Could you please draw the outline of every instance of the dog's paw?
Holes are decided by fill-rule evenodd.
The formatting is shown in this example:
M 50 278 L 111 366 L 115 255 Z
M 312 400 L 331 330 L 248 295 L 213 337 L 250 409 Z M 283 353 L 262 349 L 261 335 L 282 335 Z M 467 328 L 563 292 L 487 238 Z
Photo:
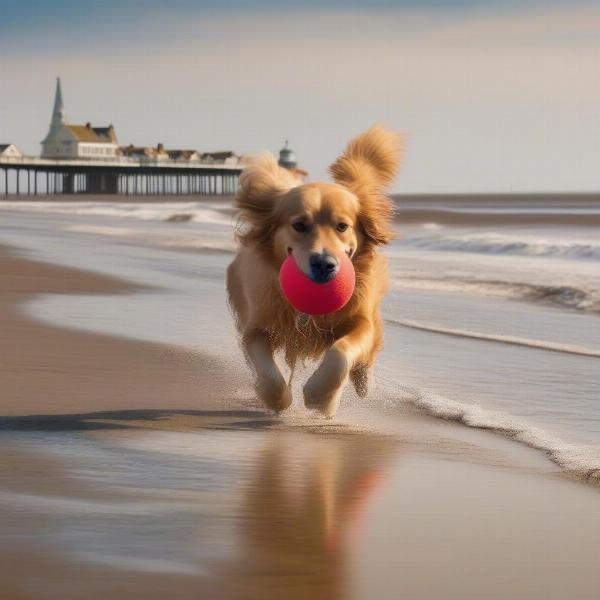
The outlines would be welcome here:
M 326 393 L 316 385 L 312 384 L 310 379 L 303 388 L 305 406 L 309 409 L 317 410 L 327 418 L 332 418 L 335 414 L 339 406 L 341 392 L 341 388 L 337 389 L 332 392 Z
M 284 379 L 279 374 L 279 377 L 263 377 L 256 381 L 256 390 L 258 397 L 266 407 L 278 413 L 288 408 L 292 402 L 292 394 Z
M 325 416 L 329 418 L 334 416 L 339 405 L 339 398 L 341 394 L 341 389 L 336 390 L 332 393 L 324 394 L 323 391 L 317 383 L 313 382 L 311 377 L 304 387 L 303 390 L 305 406 L 309 409 L 316 410 Z
M 323 362 L 317 370 L 308 380 L 303 389 L 305 406 L 310 409 L 316 409 L 326 416 L 331 418 L 338 409 L 342 388 L 348 375 L 348 364 L 345 356 L 341 353 L 331 349 L 327 354 Z

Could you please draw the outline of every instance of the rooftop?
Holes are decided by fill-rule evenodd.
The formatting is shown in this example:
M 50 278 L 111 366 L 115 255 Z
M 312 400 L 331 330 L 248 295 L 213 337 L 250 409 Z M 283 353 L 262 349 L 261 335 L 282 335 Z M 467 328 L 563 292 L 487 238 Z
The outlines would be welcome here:
M 91 143 L 117 143 L 116 133 L 112 125 L 105 127 L 92 127 L 90 123 L 85 124 L 87 125 L 65 125 L 73 134 L 76 137 L 77 141 Z

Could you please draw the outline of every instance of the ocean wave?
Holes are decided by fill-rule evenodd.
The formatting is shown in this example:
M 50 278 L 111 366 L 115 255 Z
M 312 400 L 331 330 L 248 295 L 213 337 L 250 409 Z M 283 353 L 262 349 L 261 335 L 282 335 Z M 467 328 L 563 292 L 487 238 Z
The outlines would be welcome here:
M 404 386 L 401 390 L 401 401 L 412 405 L 429 415 L 446 420 L 460 423 L 467 427 L 494 432 L 543 452 L 564 471 L 575 478 L 600 485 L 600 446 L 570 443 L 522 420 L 503 413 L 483 408 L 474 404 L 462 403 L 440 395 Z
M 231 205 L 226 203 L 188 202 L 149 202 L 145 203 L 119 202 L 101 202 L 78 201 L 68 202 L 38 201 L 0 201 L 0 209 L 22 212 L 41 212 L 55 214 L 110 217 L 135 219 L 147 221 L 177 221 L 181 215 L 186 215 L 185 220 L 201 223 L 219 224 L 232 226 L 232 210 Z
M 94 235 L 122 238 L 136 242 L 156 245 L 167 248 L 225 253 L 234 253 L 236 250 L 236 245 L 234 241 L 220 240 L 212 240 L 200 239 L 196 236 L 169 235 L 153 232 L 146 232 L 133 228 L 110 226 L 86 225 L 69 225 L 64 228 L 65 231 Z
M 403 240 L 402 245 L 416 248 L 442 251 L 467 252 L 489 254 L 502 254 L 594 260 L 600 260 L 600 241 L 590 240 L 575 240 L 567 238 L 524 237 L 517 234 L 484 232 L 479 233 L 467 233 L 459 235 L 439 235 L 416 237 Z
M 199 251 L 232 254 L 236 252 L 237 248 L 235 243 L 203 241 L 204 240 L 173 238 L 160 241 L 160 245 L 163 247 L 184 250 L 194 250 Z
M 600 312 L 600 288 L 594 288 L 578 287 L 574 285 L 549 285 L 488 279 L 451 277 L 439 278 L 432 278 L 413 276 L 395 276 L 392 281 L 393 288 L 401 291 L 406 289 L 427 290 L 447 292 L 470 293 L 489 297 L 545 303 L 550 305 L 589 312 Z
M 582 346 L 519 337 L 485 333 L 459 329 L 449 328 L 437 325 L 433 325 L 416 321 L 395 319 L 386 319 L 387 322 L 393 325 L 456 337 L 467 338 L 532 348 L 548 351 L 564 353 L 568 354 L 600 358 L 600 349 L 589 348 Z

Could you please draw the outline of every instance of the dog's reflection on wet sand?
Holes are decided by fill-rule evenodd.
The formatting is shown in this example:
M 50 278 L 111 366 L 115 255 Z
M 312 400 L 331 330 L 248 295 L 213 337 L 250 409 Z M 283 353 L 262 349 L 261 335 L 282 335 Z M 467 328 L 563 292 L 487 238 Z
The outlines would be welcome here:
M 387 437 L 342 434 L 324 435 L 280 431 L 268 437 L 252 474 L 242 493 L 239 514 L 239 561 L 235 566 L 223 565 L 218 570 L 225 597 L 242 598 L 344 598 L 345 557 L 359 526 L 369 499 L 374 496 L 385 475 L 385 469 L 396 444 Z

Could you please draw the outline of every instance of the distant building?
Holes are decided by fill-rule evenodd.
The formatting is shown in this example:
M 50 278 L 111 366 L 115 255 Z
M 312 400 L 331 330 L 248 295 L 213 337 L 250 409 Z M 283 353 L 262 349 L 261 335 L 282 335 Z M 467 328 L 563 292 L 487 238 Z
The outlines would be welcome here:
M 0 157 L 5 158 L 23 158 L 23 153 L 13 144 L 0 144 Z
M 165 149 L 163 144 L 159 143 L 156 147 L 136 146 L 132 144 L 119 147 L 119 154 L 117 155 L 142 161 L 145 160 L 158 161 L 167 160 L 179 162 L 221 165 L 237 165 L 241 157 L 231 151 L 210 152 L 202 153 L 192 149 Z
M 239 162 L 239 158 L 234 152 L 230 151 L 218 151 L 216 152 L 208 152 L 202 153 L 201 157 L 203 162 L 207 164 L 236 164 Z
M 186 150 L 175 149 L 171 150 L 167 149 L 166 151 L 168 155 L 169 159 L 177 161 L 200 161 L 201 159 L 200 154 L 195 150 L 190 149 Z
M 89 122 L 84 125 L 70 125 L 66 123 L 60 79 L 58 77 L 57 82 L 53 112 L 48 134 L 42 142 L 42 158 L 86 159 L 115 158 L 119 153 L 116 134 L 113 126 L 101 127 L 93 127 Z
M 131 144 L 127 146 L 121 146 L 119 149 L 119 156 L 122 156 L 139 160 L 147 160 L 160 161 L 169 159 L 169 155 L 167 151 L 165 151 L 163 144 L 159 143 L 156 147 L 135 146 Z

